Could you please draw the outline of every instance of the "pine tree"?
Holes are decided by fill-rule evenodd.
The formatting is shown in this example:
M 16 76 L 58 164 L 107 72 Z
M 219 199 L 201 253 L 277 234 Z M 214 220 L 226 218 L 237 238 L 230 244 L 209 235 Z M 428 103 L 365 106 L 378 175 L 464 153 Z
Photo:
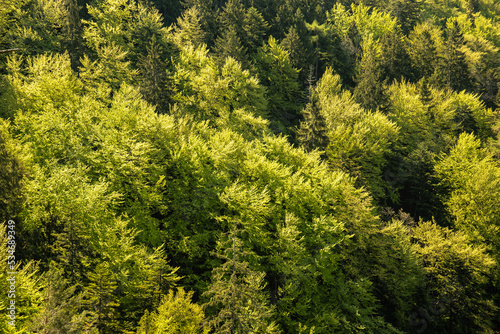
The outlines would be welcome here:
M 383 81 L 380 60 L 377 54 L 378 45 L 373 41 L 369 42 L 365 42 L 363 48 L 363 53 L 356 77 L 357 83 L 353 95 L 355 100 L 365 109 L 375 111 L 379 109 L 383 111 L 387 108 L 388 99 L 385 92 L 386 81 Z
M 80 64 L 79 62 L 82 52 L 82 29 L 80 17 L 80 9 L 77 0 L 65 0 L 64 5 L 66 9 L 65 36 L 64 42 L 65 50 L 67 50 L 71 60 L 71 68 L 76 72 Z
M 3 223 L 8 220 L 16 218 L 20 209 L 22 189 L 22 181 L 24 174 L 24 170 L 22 161 L 19 155 L 19 148 L 11 137 L 9 130 L 9 123 L 0 118 L 0 223 Z
M 275 128 L 278 132 L 285 133 L 290 128 L 298 124 L 298 116 L 299 106 L 297 101 L 299 96 L 298 70 L 293 67 L 290 61 L 288 53 L 283 47 L 279 45 L 275 39 L 271 36 L 266 44 L 259 48 L 254 59 L 261 84 L 267 87 L 268 106 L 271 114 L 271 126 Z
M 117 309 L 120 305 L 117 296 L 117 291 L 118 283 L 110 269 L 109 264 L 105 262 L 100 262 L 92 272 L 88 274 L 89 284 L 85 286 L 82 305 L 85 309 L 89 311 L 88 319 L 85 325 L 85 330 L 89 330 L 95 328 L 102 333 L 116 333 L 120 328 L 118 318 Z
M 439 36 L 437 31 L 427 24 L 419 24 L 411 31 L 408 37 L 407 52 L 409 54 L 416 79 L 419 79 L 425 76 L 429 78 L 433 78 L 440 59 L 438 53 Z
M 382 72 L 381 76 L 382 80 L 387 80 L 390 82 L 396 80 L 400 81 L 402 79 L 411 77 L 411 62 L 408 54 L 405 48 L 405 38 L 398 26 L 390 32 L 384 35 L 381 40 L 381 70 Z
M 176 44 L 179 48 L 183 47 L 187 44 L 197 47 L 204 43 L 206 38 L 206 34 L 201 24 L 200 12 L 198 7 L 194 6 L 187 9 L 183 12 L 182 16 L 177 19 L 177 23 L 176 27 L 174 31 L 174 40 Z
M 316 149 L 321 150 L 325 150 L 328 145 L 328 138 L 325 131 L 327 130 L 325 120 L 319 108 L 316 96 L 313 94 L 311 100 L 301 112 L 304 119 L 301 123 L 297 133 L 297 138 L 299 142 L 306 150 L 310 151 Z
M 273 316 L 273 309 L 269 306 L 263 290 L 265 286 L 264 279 L 265 274 L 251 269 L 248 261 L 253 256 L 252 252 L 246 249 L 238 234 L 243 233 L 234 224 L 226 237 L 219 242 L 216 255 L 223 260 L 222 265 L 213 269 L 212 274 L 212 281 L 204 295 L 210 297 L 210 301 L 204 307 L 215 310 L 216 314 L 210 318 L 209 324 L 214 329 L 213 334 L 232 333 L 238 334 L 255 333 L 280 333 L 277 327 L 271 320 Z
M 42 309 L 40 313 L 32 320 L 32 325 L 30 330 L 43 334 L 62 334 L 69 333 L 76 324 L 73 321 L 76 314 L 79 303 L 79 297 L 76 293 L 77 289 L 77 285 L 71 285 L 64 276 L 64 271 L 56 267 L 55 263 L 51 263 L 48 271 L 43 275 L 44 287 L 42 291 L 43 301 L 41 305 Z
M 461 49 L 465 44 L 464 38 L 457 21 L 453 20 L 451 24 L 448 24 L 446 49 L 444 62 L 442 66 L 442 72 L 444 76 L 444 82 L 449 88 L 457 91 L 466 90 L 472 90 L 472 82 L 465 55 Z
M 419 21 L 420 17 L 420 9 L 421 11 L 419 0 L 391 0 L 387 6 L 390 13 L 398 19 L 398 23 L 401 24 L 401 27 L 404 34 L 407 35 Z
M 433 98 L 432 97 L 432 93 L 430 88 L 429 85 L 427 77 L 423 77 L 420 81 L 419 83 L 420 95 L 420 99 L 429 109 L 432 107 L 431 103 Z
M 152 43 L 148 48 L 147 55 L 140 58 L 138 64 L 139 72 L 139 76 L 141 80 L 140 87 L 140 91 L 145 100 L 157 107 L 157 111 L 161 113 L 167 113 L 172 102 L 173 88 L 173 84 L 170 71 L 167 62 L 163 59 L 161 50 L 159 46 Z
M 246 9 L 240 0 L 230 0 L 225 4 L 224 8 L 219 17 L 223 31 L 232 27 L 239 38 L 241 43 L 247 52 L 253 54 L 262 43 L 264 35 L 268 28 L 268 23 L 263 19 L 262 14 L 253 7 Z
M 243 68 L 247 68 L 249 63 L 246 50 L 242 44 L 234 28 L 231 26 L 223 31 L 222 35 L 218 36 L 215 42 L 214 52 L 218 60 L 221 65 L 225 63 L 227 57 L 231 57 L 240 62 Z

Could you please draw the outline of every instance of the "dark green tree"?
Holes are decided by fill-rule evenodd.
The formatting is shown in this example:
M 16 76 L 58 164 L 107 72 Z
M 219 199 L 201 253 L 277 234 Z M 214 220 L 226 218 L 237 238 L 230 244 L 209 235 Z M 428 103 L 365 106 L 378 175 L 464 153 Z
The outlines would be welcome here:
M 235 234 L 235 229 L 229 233 L 226 245 L 220 245 L 221 249 L 217 255 L 225 262 L 219 267 L 213 268 L 212 281 L 204 295 L 211 298 L 205 307 L 215 307 L 217 314 L 210 318 L 210 326 L 214 328 L 214 333 L 279 333 L 277 326 L 272 322 L 273 310 L 267 304 L 267 299 L 263 290 L 265 286 L 264 279 L 265 274 L 251 269 L 246 258 L 251 254 L 243 248 L 242 242 Z
M 37 316 L 32 319 L 32 325 L 30 330 L 45 334 L 53 333 L 58 334 L 74 333 L 80 325 L 77 320 L 78 305 L 80 305 L 80 297 L 77 292 L 78 290 L 78 285 L 72 285 L 66 278 L 63 270 L 57 268 L 55 262 L 52 262 L 48 271 L 43 274 L 43 282 L 44 286 L 41 292 L 42 296 L 41 311 Z
M 22 201 L 22 183 L 25 172 L 25 168 L 23 163 L 19 144 L 12 138 L 9 132 L 10 127 L 8 122 L 0 118 L 0 204 L 0 223 L 3 223 L 10 219 L 15 219 L 18 215 Z
M 406 39 L 399 27 L 397 27 L 383 36 L 380 42 L 381 46 L 381 52 L 380 59 L 382 72 L 381 77 L 382 81 L 387 80 L 390 82 L 396 80 L 400 81 L 404 78 L 412 78 L 411 61 L 407 52 L 406 51 Z
M 457 91 L 466 90 L 470 91 L 472 89 L 472 85 L 470 73 L 465 55 L 462 49 L 465 44 L 464 38 L 457 21 L 455 20 L 449 23 L 446 31 L 447 37 L 445 53 L 441 70 L 443 76 L 444 84 L 451 89 Z
M 237 34 L 234 28 L 230 26 L 222 32 L 222 35 L 218 36 L 215 42 L 214 50 L 215 56 L 218 60 L 219 64 L 224 64 L 227 57 L 233 58 L 241 63 L 244 68 L 246 68 L 249 66 L 249 62 L 246 49 L 242 44 L 240 39 Z
M 301 112 L 304 119 L 300 124 L 297 133 L 297 140 L 306 150 L 310 151 L 316 149 L 321 150 L 325 150 L 328 144 L 327 129 L 324 117 L 319 109 L 317 98 L 314 93 L 313 93 L 308 104 L 306 106 Z
M 82 305 L 88 312 L 86 322 L 80 330 L 83 332 L 90 331 L 94 328 L 103 333 L 117 333 L 120 329 L 117 309 L 120 305 L 117 295 L 117 291 L 118 283 L 114 277 L 114 275 L 111 271 L 107 262 L 100 262 L 93 271 L 88 274 L 89 282 L 85 287 L 82 301 Z
M 298 125 L 299 96 L 300 97 L 298 78 L 298 70 L 292 66 L 288 53 L 283 47 L 279 45 L 275 39 L 271 36 L 266 44 L 259 49 L 254 59 L 260 82 L 267 88 L 266 92 L 271 119 L 271 126 L 276 131 L 283 133 L 294 126 Z
M 421 2 L 420 0 L 392 0 L 387 3 L 387 10 L 391 12 L 392 15 L 398 19 L 398 22 L 401 26 L 402 31 L 406 36 L 420 20 Z
M 370 110 L 386 110 L 388 101 L 385 89 L 386 82 L 383 81 L 381 64 L 377 52 L 378 46 L 376 42 L 372 41 L 366 41 L 363 47 L 363 53 L 356 76 L 357 85 L 354 90 L 353 97 L 363 108 Z
M 417 80 L 425 76 L 434 80 L 436 68 L 440 62 L 438 51 L 439 44 L 441 43 L 440 39 L 439 30 L 437 30 L 429 24 L 420 24 L 415 26 L 408 36 L 407 52 L 410 57 L 415 77 Z

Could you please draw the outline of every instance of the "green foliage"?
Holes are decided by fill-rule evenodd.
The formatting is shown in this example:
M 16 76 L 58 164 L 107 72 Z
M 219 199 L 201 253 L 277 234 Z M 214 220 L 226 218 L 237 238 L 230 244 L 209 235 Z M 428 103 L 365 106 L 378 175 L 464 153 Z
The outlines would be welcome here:
M 300 126 L 297 132 L 297 138 L 300 144 L 308 151 L 314 150 L 315 149 L 324 150 L 328 143 L 328 138 L 326 135 L 327 130 L 325 120 L 319 109 L 317 99 L 315 94 L 313 94 L 310 101 L 302 111 L 304 121 L 301 121 Z
M 387 190 L 387 186 L 382 178 L 382 171 L 387 162 L 385 156 L 389 153 L 391 145 L 398 133 L 397 127 L 383 115 L 378 112 L 368 112 L 355 103 L 350 93 L 341 89 L 339 75 L 333 75 L 332 71 L 328 70 L 319 81 L 315 90 L 318 95 L 319 112 L 325 120 L 326 135 L 329 143 L 326 151 L 330 164 L 337 168 L 341 168 L 359 177 L 358 184 L 367 186 L 375 198 L 382 198 Z
M 267 102 L 264 95 L 265 91 L 256 78 L 250 75 L 249 70 L 243 70 L 238 62 L 229 57 L 220 69 L 208 55 L 208 51 L 203 47 L 197 49 L 187 48 L 182 51 L 176 66 L 177 70 L 174 79 L 179 91 L 175 98 L 179 103 L 179 107 L 182 113 L 193 116 L 198 120 L 208 120 L 211 124 L 220 128 L 227 128 L 232 129 L 251 138 L 267 130 L 267 121 L 262 117 L 266 115 Z
M 27 260 L 18 268 L 18 330 L 5 327 L 6 296 L 0 297 L 0 332 L 109 333 L 278 333 L 329 333 L 498 332 L 498 238 L 498 111 L 491 110 L 498 104 L 499 6 L 492 0 L 457 0 L 325 1 L 175 0 L 106 0 L 89 3 L 83 0 L 4 0 L 0 9 L 0 180 L 0 219 L 16 219 L 17 256 Z M 1 269 L 2 291 L 6 288 L 6 271 Z M 165 26 L 159 11 L 164 13 L 170 27 Z M 178 281 L 185 288 L 173 290 Z
M 288 53 L 277 42 L 273 37 L 270 37 L 268 43 L 259 49 L 255 58 L 256 65 L 261 84 L 267 87 L 266 95 L 271 116 L 272 121 L 271 126 L 278 129 L 281 132 L 285 132 L 287 128 L 297 124 L 298 112 L 297 100 L 299 95 L 298 70 L 293 67 L 290 61 Z
M 6 333 L 29 333 L 29 327 L 31 320 L 40 310 L 41 293 L 39 281 L 37 275 L 38 267 L 34 261 L 27 261 L 23 264 L 19 255 L 18 247 L 21 241 L 21 236 L 19 227 L 19 222 L 15 220 L 14 224 L 2 223 L 0 229 L 0 251 L 2 255 L 0 259 L 0 287 L 3 292 L 0 296 L 0 329 Z M 10 318 L 11 311 L 6 309 L 11 307 L 11 301 L 15 301 L 14 319 Z M 8 244 L 10 240 L 15 240 L 15 245 L 14 252 L 8 252 L 11 248 L 12 243 Z M 7 323 L 14 320 L 15 328 Z
M 436 331 L 451 331 L 460 333 L 475 332 L 489 332 L 494 312 L 496 308 L 487 294 L 483 287 L 487 283 L 492 271 L 496 266 L 496 262 L 487 254 L 484 246 L 472 246 L 469 239 L 463 232 L 454 232 L 446 228 L 442 228 L 433 223 L 421 222 L 414 230 L 413 238 L 415 242 L 414 249 L 422 259 L 427 276 L 427 291 L 434 305 L 434 321 L 427 324 L 429 329 Z
M 177 21 L 177 25 L 174 31 L 174 40 L 177 46 L 181 48 L 189 44 L 196 48 L 200 46 L 204 43 L 205 37 L 205 33 L 200 23 L 200 15 L 198 7 L 194 6 L 185 10 L 180 18 L 179 16 Z
M 242 43 L 242 46 L 249 52 L 253 54 L 262 43 L 264 40 L 264 36 L 268 28 L 268 24 L 257 9 L 253 7 L 245 8 L 241 0 L 230 0 L 226 2 L 224 7 L 220 14 L 219 18 L 221 25 L 224 29 L 233 29 Z
M 409 55 L 417 78 L 427 77 L 432 79 L 434 82 L 436 69 L 440 63 L 439 53 L 443 43 L 440 30 L 426 23 L 417 25 L 408 36 L 408 44 L 407 51 Z
M 265 274 L 251 269 L 248 262 L 252 254 L 243 248 L 243 243 L 238 237 L 238 233 L 251 233 L 255 231 L 249 231 L 244 227 L 240 230 L 237 222 L 232 222 L 228 236 L 219 242 L 216 255 L 224 261 L 220 267 L 215 267 L 212 272 L 212 281 L 204 295 L 211 298 L 205 307 L 214 307 L 218 313 L 210 319 L 209 325 L 214 328 L 214 333 L 280 333 L 275 323 L 270 321 L 273 315 L 273 309 L 267 305 L 266 297 L 263 291 L 264 287 L 263 281 Z M 258 224 L 251 227 L 258 228 Z
M 172 290 L 163 298 L 156 312 L 149 313 L 147 310 L 142 318 L 138 329 L 136 333 L 139 334 L 154 333 L 185 334 L 209 333 L 208 329 L 204 325 L 204 312 L 200 306 L 192 302 L 193 292 L 185 292 L 183 288 L 178 288 L 176 293 Z
M 382 70 L 380 62 L 380 45 L 370 38 L 362 44 L 363 52 L 361 62 L 360 62 L 356 77 L 357 85 L 354 91 L 353 95 L 355 99 L 363 108 L 374 111 L 378 109 L 385 110 L 386 105 L 385 82 L 382 82 Z
M 74 333 L 81 324 L 78 322 L 79 318 L 76 314 L 80 296 L 76 294 L 77 285 L 70 285 L 68 281 L 64 276 L 63 270 L 56 268 L 54 263 L 51 263 L 50 269 L 43 275 L 43 288 L 41 292 L 42 296 L 41 311 L 37 316 L 32 319 L 32 324 L 30 329 L 36 332 L 67 333 Z
M 7 220 L 16 218 L 20 210 L 22 199 L 22 182 L 25 171 L 23 153 L 19 144 L 13 140 L 9 130 L 10 127 L 8 122 L 0 118 L 0 195 L 0 201 L 1 205 L 0 214 L 0 222 L 5 223 Z
M 442 71 L 444 75 L 444 81 L 447 86 L 452 89 L 458 91 L 471 89 L 471 81 L 470 74 L 464 53 L 461 49 L 465 44 L 464 38 L 457 21 L 449 19 L 446 32 L 447 36 L 444 64 Z
M 449 191 L 448 196 L 443 199 L 452 218 L 452 224 L 476 242 L 485 243 L 498 249 L 498 241 L 496 237 L 498 228 L 498 218 L 500 214 L 496 200 L 500 171 L 497 161 L 485 150 L 480 148 L 480 141 L 471 134 L 462 134 L 454 148 L 435 167 L 439 179 Z

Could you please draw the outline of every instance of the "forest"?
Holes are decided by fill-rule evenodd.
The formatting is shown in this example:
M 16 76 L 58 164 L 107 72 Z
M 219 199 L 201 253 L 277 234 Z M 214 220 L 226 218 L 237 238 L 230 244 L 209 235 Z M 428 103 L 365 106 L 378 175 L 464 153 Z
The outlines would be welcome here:
M 493 0 L 0 0 L 0 325 L 0 333 L 39 334 L 176 334 L 482 333 L 500 333 L 500 1 Z

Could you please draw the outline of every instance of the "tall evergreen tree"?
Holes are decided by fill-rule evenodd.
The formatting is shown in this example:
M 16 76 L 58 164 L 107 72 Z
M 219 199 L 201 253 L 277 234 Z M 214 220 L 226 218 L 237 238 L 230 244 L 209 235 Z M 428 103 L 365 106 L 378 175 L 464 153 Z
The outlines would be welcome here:
M 244 245 L 238 234 L 242 234 L 242 230 L 233 223 L 229 232 L 219 243 L 216 255 L 223 260 L 222 265 L 213 269 L 212 274 L 212 281 L 204 295 L 211 299 L 204 307 L 214 308 L 216 313 L 208 322 L 216 334 L 229 333 L 241 334 L 248 333 L 279 333 L 277 326 L 272 322 L 273 310 L 267 303 L 267 299 L 263 290 L 265 286 L 264 279 L 265 273 L 250 269 L 249 263 L 253 254 Z
M 383 111 L 387 108 L 388 101 L 385 90 L 386 82 L 383 80 L 378 51 L 378 47 L 377 42 L 368 40 L 364 43 L 362 56 L 357 73 L 356 78 L 357 83 L 353 94 L 354 98 L 360 105 L 366 109 L 375 111 L 379 109 Z
M 408 53 L 406 52 L 405 37 L 398 26 L 383 36 L 380 43 L 381 45 L 381 69 L 382 73 L 381 76 L 382 80 L 387 80 L 390 82 L 396 80 L 400 81 L 404 78 L 411 78 L 412 75 L 411 70 L 411 62 Z
M 177 19 L 177 24 L 174 31 L 174 40 L 178 47 L 182 47 L 187 44 L 191 44 L 195 47 L 197 47 L 204 43 L 206 39 L 206 33 L 203 28 L 201 22 L 200 12 L 198 6 L 194 6 L 187 9 L 183 12 L 182 16 Z
M 316 149 L 325 150 L 328 144 L 327 129 L 325 120 L 319 108 L 317 98 L 313 92 L 310 101 L 302 111 L 302 113 L 304 120 L 300 124 L 297 134 L 298 141 L 306 150 L 310 151 Z
M 453 20 L 448 25 L 446 32 L 447 34 L 446 48 L 444 62 L 442 66 L 442 70 L 445 85 L 451 89 L 458 91 L 465 90 L 472 90 L 472 85 L 470 73 L 465 55 L 462 49 L 465 44 L 464 38 L 457 21 Z
M 101 262 L 96 267 L 88 276 L 90 282 L 84 287 L 84 294 L 82 302 L 83 306 L 89 311 L 86 322 L 81 329 L 82 331 L 90 331 L 93 329 L 97 329 L 99 333 L 117 333 L 120 329 L 117 309 L 120 304 L 117 295 L 117 290 L 118 284 L 114 276 L 109 267 L 109 263 Z
M 238 61 L 242 64 L 243 68 L 247 68 L 249 64 L 249 61 L 247 56 L 247 52 L 236 32 L 233 26 L 230 26 L 222 32 L 221 36 L 218 36 L 215 42 L 214 53 L 218 60 L 219 64 L 224 64 L 227 57 L 231 57 Z
M 77 314 L 79 303 L 78 286 L 70 284 L 64 276 L 64 271 L 56 267 L 55 261 L 50 264 L 50 268 L 43 276 L 43 283 L 41 311 L 37 316 L 32 319 L 32 324 L 30 330 L 45 334 L 53 333 L 56 334 L 63 334 L 75 332 L 82 324 L 78 324 L 78 318 Z
M 429 78 L 435 78 L 435 72 L 440 60 L 438 52 L 438 48 L 440 43 L 440 38 L 439 31 L 428 24 L 419 24 L 411 31 L 408 37 L 407 52 L 410 57 L 413 69 L 417 80 L 425 76 Z
M 21 208 L 20 208 L 22 192 L 22 182 L 25 172 L 20 154 L 19 146 L 18 146 L 9 133 L 9 123 L 0 118 L 0 223 L 3 223 L 10 219 L 16 218 Z
M 298 78 L 299 71 L 292 66 L 288 53 L 283 47 L 279 45 L 275 39 L 271 36 L 266 44 L 259 49 L 254 59 L 261 84 L 267 87 L 266 93 L 268 101 L 268 107 L 270 111 L 271 121 L 271 127 L 273 127 L 282 133 L 286 133 L 288 129 L 298 124 L 299 96 L 300 98 Z

